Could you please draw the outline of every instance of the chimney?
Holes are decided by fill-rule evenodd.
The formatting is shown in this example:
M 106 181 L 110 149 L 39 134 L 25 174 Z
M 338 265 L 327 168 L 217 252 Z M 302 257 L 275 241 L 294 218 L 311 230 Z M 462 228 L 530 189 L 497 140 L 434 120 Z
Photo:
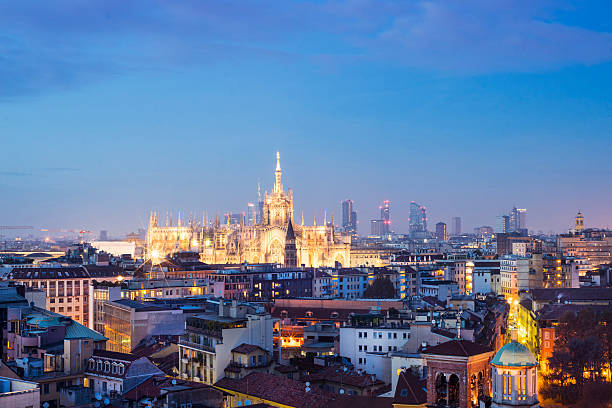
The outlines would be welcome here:
M 219 315 L 220 317 L 224 317 L 225 315 L 224 299 L 222 298 L 220 298 L 219 305 Z

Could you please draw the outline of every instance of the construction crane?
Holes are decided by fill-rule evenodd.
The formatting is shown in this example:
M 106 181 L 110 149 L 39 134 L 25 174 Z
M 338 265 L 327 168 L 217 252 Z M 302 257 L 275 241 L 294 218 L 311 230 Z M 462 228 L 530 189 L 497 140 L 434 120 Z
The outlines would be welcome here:
M 4 239 L 5 236 L 1 233 L 5 230 L 29 230 L 34 228 L 31 226 L 14 226 L 0 225 L 0 240 L 3 240 L 4 244 L 4 250 L 6 250 L 6 242 Z

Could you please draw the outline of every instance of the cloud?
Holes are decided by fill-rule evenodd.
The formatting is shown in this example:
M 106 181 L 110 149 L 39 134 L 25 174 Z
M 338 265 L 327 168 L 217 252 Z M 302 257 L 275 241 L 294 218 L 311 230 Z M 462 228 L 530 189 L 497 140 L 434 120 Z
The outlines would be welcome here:
M 80 85 L 122 73 L 213 62 L 261 59 L 275 63 L 298 62 L 319 65 L 353 66 L 357 64 L 383 63 L 398 67 L 413 67 L 440 72 L 467 74 L 543 70 L 578 64 L 595 64 L 611 60 L 612 54 L 612 34 L 571 25 L 554 19 L 555 9 L 543 0 L 520 1 L 502 0 L 444 0 L 434 1 L 356 0 L 300 1 L 292 2 L 236 0 L 218 1 L 188 0 L 160 0 L 144 3 L 130 0 L 101 0 L 85 2 L 59 0 L 52 2 L 0 2 L 0 25 L 4 28 L 0 40 L 0 99 Z

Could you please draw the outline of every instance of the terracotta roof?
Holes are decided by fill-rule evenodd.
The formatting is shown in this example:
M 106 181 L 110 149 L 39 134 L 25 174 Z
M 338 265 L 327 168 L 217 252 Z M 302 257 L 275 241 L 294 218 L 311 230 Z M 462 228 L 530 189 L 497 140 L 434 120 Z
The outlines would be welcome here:
M 455 339 L 457 336 L 457 334 L 452 332 L 451 331 L 436 327 L 431 328 L 431 332 L 448 338 L 451 339 Z
M 169 375 L 174 375 L 176 370 L 178 373 L 179 361 L 179 352 L 175 352 L 163 357 L 155 358 L 151 358 L 152 362 L 161 370 L 165 373 Z
M 426 384 L 426 380 L 420 380 L 415 376 L 412 373 L 403 371 L 399 376 L 393 401 L 394 404 L 417 405 L 426 403 L 427 399 Z
M 333 401 L 335 396 L 327 391 L 319 390 L 315 392 L 307 392 L 304 383 L 279 376 L 258 372 L 253 372 L 241 379 L 223 378 L 213 385 L 214 387 L 246 394 L 248 388 L 248 394 L 257 398 L 297 408 L 328 408 L 331 401 Z
M 344 371 L 342 366 L 330 366 L 303 378 L 303 381 L 322 382 L 332 382 L 341 383 L 362 388 L 376 386 L 381 386 L 385 384 L 384 382 L 369 374 L 359 374 L 355 371 L 350 369 Z
M 123 397 L 131 400 L 135 400 L 137 396 L 140 399 L 149 397 L 150 398 L 160 397 L 162 389 L 167 388 L 166 391 L 171 392 L 173 388 L 179 387 L 182 390 L 190 388 L 192 389 L 196 388 L 210 388 L 211 392 L 219 392 L 219 391 L 208 385 L 196 382 L 170 378 L 162 376 L 152 376 L 131 389 L 124 394 Z M 171 383 L 175 380 L 175 384 Z
M 422 351 L 422 354 L 441 355 L 453 356 L 468 357 L 490 352 L 488 348 L 479 344 L 466 340 L 452 340 L 432 347 L 429 347 Z
M 255 345 L 244 343 L 241 344 L 230 351 L 243 354 L 248 354 L 258 350 L 266 351 L 264 349 L 256 345 Z

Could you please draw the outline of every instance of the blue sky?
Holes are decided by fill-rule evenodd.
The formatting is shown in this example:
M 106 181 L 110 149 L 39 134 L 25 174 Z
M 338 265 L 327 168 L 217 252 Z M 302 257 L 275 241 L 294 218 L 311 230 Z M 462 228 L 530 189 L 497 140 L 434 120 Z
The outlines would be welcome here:
M 325 210 L 339 218 L 341 199 L 353 198 L 365 234 L 381 200 L 390 199 L 395 230 L 406 230 L 408 204 L 413 200 L 428 207 L 430 225 L 461 215 L 465 229 L 494 223 L 495 217 L 515 205 L 528 208 L 528 225 L 535 230 L 567 230 L 578 208 L 584 212 L 587 226 L 612 226 L 610 154 L 612 150 L 612 8 L 607 1 L 493 1 L 489 0 L 401 1 L 371 0 L 323 1 L 85 1 L 60 0 L 46 3 L 0 1 L 0 138 L 3 155 L 0 164 L 0 224 L 27 224 L 37 228 L 106 229 L 117 235 L 144 226 L 150 210 L 219 213 L 244 210 L 247 202 L 255 200 L 258 179 L 269 188 L 273 182 L 274 152 L 280 149 L 285 185 L 294 189 L 296 213 L 303 211 L 308 222 Z

